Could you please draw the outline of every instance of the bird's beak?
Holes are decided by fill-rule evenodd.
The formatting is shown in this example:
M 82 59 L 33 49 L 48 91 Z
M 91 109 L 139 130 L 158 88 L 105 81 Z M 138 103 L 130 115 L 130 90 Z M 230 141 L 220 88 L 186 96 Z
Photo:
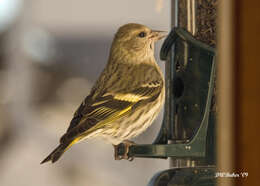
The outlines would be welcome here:
M 149 38 L 154 39 L 152 40 L 157 41 L 167 36 L 167 32 L 166 31 L 162 31 L 152 30 L 152 31 Z

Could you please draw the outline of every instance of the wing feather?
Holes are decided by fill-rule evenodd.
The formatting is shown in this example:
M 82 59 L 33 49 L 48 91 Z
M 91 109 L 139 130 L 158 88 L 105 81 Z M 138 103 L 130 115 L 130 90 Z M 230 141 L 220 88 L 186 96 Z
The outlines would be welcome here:
M 154 99 L 159 96 L 160 93 L 163 86 L 163 81 L 152 81 L 152 82 L 144 84 L 138 87 L 127 90 L 123 89 L 115 92 L 106 93 L 98 97 L 94 100 L 92 100 L 87 97 L 75 113 L 67 132 L 61 139 L 61 142 L 70 141 L 76 138 L 81 138 L 91 133 L 96 130 L 100 129 L 107 125 L 108 125 L 119 118 L 123 117 L 138 105 L 143 102 L 149 101 L 150 99 Z

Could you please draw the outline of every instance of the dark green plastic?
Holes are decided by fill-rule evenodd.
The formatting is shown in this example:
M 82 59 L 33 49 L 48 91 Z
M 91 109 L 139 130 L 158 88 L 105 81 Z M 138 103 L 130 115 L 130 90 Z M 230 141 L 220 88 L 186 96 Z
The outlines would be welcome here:
M 212 186 L 216 184 L 215 167 L 195 167 L 191 168 L 182 168 L 170 169 L 162 171 L 154 175 L 152 179 L 150 181 L 148 185 L 149 186 Z

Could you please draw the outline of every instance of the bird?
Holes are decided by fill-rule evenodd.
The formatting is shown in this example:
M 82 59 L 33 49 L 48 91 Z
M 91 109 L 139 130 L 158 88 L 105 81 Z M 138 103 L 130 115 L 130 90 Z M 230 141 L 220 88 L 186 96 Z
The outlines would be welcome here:
M 144 25 L 135 23 L 129 23 L 120 27 L 114 36 L 109 55 L 107 64 L 92 88 L 89 95 L 85 98 L 76 111 L 65 134 L 60 139 L 60 143 L 57 148 L 52 151 L 40 164 L 50 161 L 54 164 L 71 146 L 85 139 L 100 137 L 107 141 L 116 147 L 121 143 L 125 144 L 129 147 L 133 143 L 130 140 L 145 131 L 152 123 L 160 111 L 164 103 L 165 93 L 165 88 L 164 77 L 162 72 L 154 57 L 154 43 L 166 36 L 164 31 L 153 30 Z M 115 153 L 115 159 L 119 159 L 117 156 Z

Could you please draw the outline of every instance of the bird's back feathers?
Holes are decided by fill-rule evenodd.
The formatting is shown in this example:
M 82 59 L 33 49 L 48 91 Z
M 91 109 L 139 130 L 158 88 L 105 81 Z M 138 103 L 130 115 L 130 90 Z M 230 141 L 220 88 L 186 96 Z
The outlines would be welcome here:
M 106 86 L 102 86 L 105 90 L 98 89 L 94 91 L 85 99 L 76 112 L 71 122 L 70 126 L 65 135 L 61 138 L 61 142 L 65 142 L 77 136 L 84 134 L 89 133 L 88 130 L 93 129 L 90 131 L 99 129 L 105 126 L 109 122 L 103 122 L 106 120 L 111 122 L 119 117 L 123 117 L 126 113 L 120 111 L 128 110 L 136 107 L 142 104 L 145 100 L 148 101 L 157 97 L 160 93 L 163 86 L 163 80 L 157 70 L 153 65 L 146 69 L 149 74 L 138 74 L 138 69 L 136 68 L 130 76 L 140 75 L 143 82 L 136 83 L 131 77 L 125 80 L 125 84 L 121 85 L 117 83 L 117 79 L 111 83 L 109 77 L 107 80 Z M 98 127 L 96 126 L 99 122 L 103 121 Z M 146 76 L 151 76 L 150 78 L 146 78 Z M 98 93 L 101 92 L 102 94 Z

